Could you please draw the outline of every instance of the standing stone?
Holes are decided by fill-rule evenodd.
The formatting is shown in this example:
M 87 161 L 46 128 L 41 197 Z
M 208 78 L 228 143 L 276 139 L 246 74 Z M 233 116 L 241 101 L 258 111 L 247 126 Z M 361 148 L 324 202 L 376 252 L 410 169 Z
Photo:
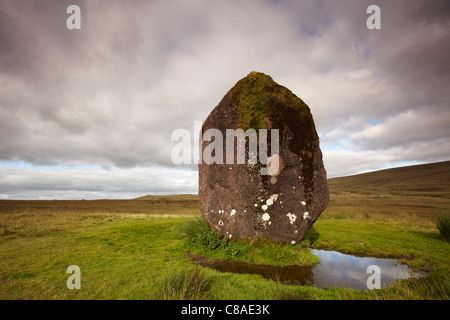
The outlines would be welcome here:
M 204 160 L 199 163 L 199 203 L 202 216 L 212 228 L 230 239 L 236 239 L 260 237 L 270 237 L 276 242 L 298 243 L 326 207 L 329 200 L 329 194 L 326 175 L 319 146 L 319 140 L 309 107 L 289 90 L 273 81 L 271 77 L 262 73 L 252 72 L 242 79 L 229 91 L 212 111 L 203 124 L 201 132 L 202 138 L 207 129 L 218 129 L 223 135 L 223 163 L 206 164 Z M 262 162 L 259 157 L 257 164 L 249 164 L 249 143 L 245 147 L 245 164 L 226 164 L 226 130 L 239 128 L 245 131 L 252 128 L 259 132 L 259 129 L 268 129 L 268 162 Z M 278 158 L 278 168 L 271 168 L 271 151 L 272 146 L 270 129 L 278 129 L 279 137 L 279 153 L 273 156 Z M 213 141 L 203 141 L 200 148 L 203 159 L 221 156 L 216 150 L 210 154 Z M 262 175 L 260 170 L 264 167 L 268 167 L 269 175 Z M 234 155 L 236 161 L 238 144 L 236 138 L 234 145 Z M 263 137 L 260 133 L 257 141 L 260 142 Z

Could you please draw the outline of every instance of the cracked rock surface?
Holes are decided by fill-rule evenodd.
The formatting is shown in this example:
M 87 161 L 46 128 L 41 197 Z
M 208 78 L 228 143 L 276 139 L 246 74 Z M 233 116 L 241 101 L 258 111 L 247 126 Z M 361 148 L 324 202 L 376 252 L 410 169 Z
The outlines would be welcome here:
M 253 72 L 236 83 L 211 112 L 204 123 L 201 132 L 202 136 L 209 129 L 217 129 L 223 134 L 223 164 L 208 164 L 201 160 L 199 166 L 199 203 L 202 216 L 212 228 L 230 239 L 242 238 L 269 237 L 275 241 L 294 244 L 300 241 L 329 203 L 329 194 L 326 173 L 323 163 L 318 137 L 309 107 L 289 90 L 273 81 L 271 77 L 262 73 Z M 248 163 L 249 155 L 249 145 L 245 145 L 245 164 L 226 164 L 226 129 L 247 129 L 268 129 L 268 141 L 267 163 L 259 159 L 256 164 Z M 279 151 L 276 155 L 271 154 L 272 148 L 269 129 L 279 129 Z M 212 142 L 204 141 L 201 145 L 202 156 L 206 147 Z M 274 156 L 278 162 L 278 168 L 270 167 Z M 261 168 L 267 168 L 268 175 L 261 175 Z M 237 156 L 237 141 L 234 145 L 235 161 Z M 257 135 L 260 143 L 261 135 Z

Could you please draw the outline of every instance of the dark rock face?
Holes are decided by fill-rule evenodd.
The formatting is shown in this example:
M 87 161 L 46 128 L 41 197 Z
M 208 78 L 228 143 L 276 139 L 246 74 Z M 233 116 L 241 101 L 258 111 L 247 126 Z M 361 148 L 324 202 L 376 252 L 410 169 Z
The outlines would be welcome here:
M 298 243 L 326 207 L 329 200 L 329 195 L 326 175 L 319 146 L 319 140 L 309 108 L 303 101 L 286 88 L 274 82 L 271 77 L 262 73 L 252 72 L 246 77 L 240 80 L 223 98 L 210 114 L 204 123 L 201 132 L 202 136 L 209 129 L 218 129 L 223 135 L 223 164 L 208 164 L 201 160 L 199 166 L 199 202 L 202 215 L 211 227 L 231 239 L 239 238 L 270 237 L 276 242 Z M 245 146 L 245 163 L 241 164 L 236 163 L 238 143 L 234 143 L 235 160 L 233 164 L 226 164 L 226 129 L 239 129 L 247 130 L 254 128 L 258 133 L 258 143 L 262 138 L 260 129 L 268 129 L 268 152 L 269 162 L 263 162 L 259 157 L 256 164 L 249 163 L 249 142 Z M 271 157 L 271 152 L 274 147 L 271 137 L 273 129 L 278 129 L 279 139 L 279 152 Z M 206 147 L 213 142 L 203 141 L 201 151 L 203 156 Z M 266 166 L 269 170 L 269 175 L 262 175 L 260 170 Z M 270 165 L 275 156 L 278 161 L 278 168 Z

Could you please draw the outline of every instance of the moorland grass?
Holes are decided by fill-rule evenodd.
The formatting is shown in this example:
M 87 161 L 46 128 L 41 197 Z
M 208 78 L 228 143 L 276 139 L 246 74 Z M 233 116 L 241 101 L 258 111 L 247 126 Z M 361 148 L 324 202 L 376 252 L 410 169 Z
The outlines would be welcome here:
M 436 222 L 436 226 L 440 233 L 443 238 L 447 241 L 449 241 L 450 237 L 450 211 L 449 209 L 445 210 L 441 209 L 438 212 Z
M 186 236 L 188 244 L 192 246 L 198 245 L 202 247 L 206 250 L 213 250 L 219 248 L 226 248 L 228 243 L 227 239 L 223 237 L 220 233 L 214 232 L 209 226 L 204 219 L 200 217 L 197 217 L 184 224 L 182 231 Z
M 195 267 L 190 269 L 183 269 L 174 271 L 172 270 L 167 273 L 159 284 L 160 288 L 159 295 L 160 293 L 160 299 L 165 300 L 200 300 L 206 298 L 207 284 L 205 277 L 205 270 L 198 267 Z
M 228 241 L 226 246 L 209 249 L 189 241 L 185 231 L 188 224 L 196 222 L 197 218 L 182 215 L 177 217 L 172 204 L 168 204 L 168 215 L 140 214 L 89 213 L 77 211 L 71 212 L 70 208 L 39 211 L 33 209 L 17 212 L 0 213 L 0 299 L 233 299 L 448 299 L 449 294 L 448 283 L 450 252 L 448 242 L 444 241 L 434 223 L 429 220 L 393 214 L 390 218 L 355 216 L 340 214 L 335 219 L 332 213 L 324 212 L 324 219 L 320 218 L 299 245 L 279 245 L 262 240 L 250 241 Z M 318 289 L 313 287 L 291 286 L 264 279 L 257 275 L 223 273 L 205 268 L 194 269 L 194 265 L 187 256 L 186 251 L 204 255 L 212 259 L 223 258 L 246 261 L 252 263 L 282 265 L 315 263 L 309 255 L 308 247 L 337 250 L 343 252 L 384 257 L 397 257 L 417 271 L 428 272 L 428 276 L 415 280 L 401 281 L 386 289 L 364 292 L 339 288 Z M 68 265 L 78 265 L 81 269 L 81 290 L 69 290 L 66 286 Z M 238 253 L 232 256 L 227 253 L 227 247 L 232 249 Z M 186 287 L 194 288 L 191 293 Z M 192 216 L 199 215 L 193 210 Z

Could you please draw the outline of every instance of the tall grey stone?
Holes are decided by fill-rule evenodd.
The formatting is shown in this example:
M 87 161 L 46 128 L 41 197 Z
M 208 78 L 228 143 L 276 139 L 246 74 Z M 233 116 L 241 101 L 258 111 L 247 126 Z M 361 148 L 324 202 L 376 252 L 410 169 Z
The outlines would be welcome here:
M 218 129 L 223 137 L 223 164 L 206 164 L 203 158 L 199 165 L 199 203 L 202 216 L 212 228 L 230 239 L 236 239 L 260 237 L 270 237 L 276 242 L 298 243 L 327 206 L 329 197 L 326 173 L 323 163 L 318 137 L 309 107 L 289 90 L 273 81 L 271 77 L 262 73 L 253 72 L 236 83 L 211 112 L 202 126 L 202 135 L 209 129 Z M 263 138 L 259 129 L 268 129 L 268 158 L 274 148 L 271 129 L 278 129 L 279 138 L 278 142 L 279 150 L 266 164 L 259 159 L 256 164 L 249 163 L 249 143 L 245 147 L 245 164 L 226 164 L 226 129 L 242 130 L 255 129 L 258 134 L 258 144 Z M 209 154 L 213 142 L 203 141 L 200 148 L 203 156 Z M 235 140 L 233 152 L 236 160 L 238 144 Z M 268 168 L 269 175 L 261 175 L 261 169 Z M 278 160 L 278 167 L 269 167 L 275 162 L 270 160 Z

